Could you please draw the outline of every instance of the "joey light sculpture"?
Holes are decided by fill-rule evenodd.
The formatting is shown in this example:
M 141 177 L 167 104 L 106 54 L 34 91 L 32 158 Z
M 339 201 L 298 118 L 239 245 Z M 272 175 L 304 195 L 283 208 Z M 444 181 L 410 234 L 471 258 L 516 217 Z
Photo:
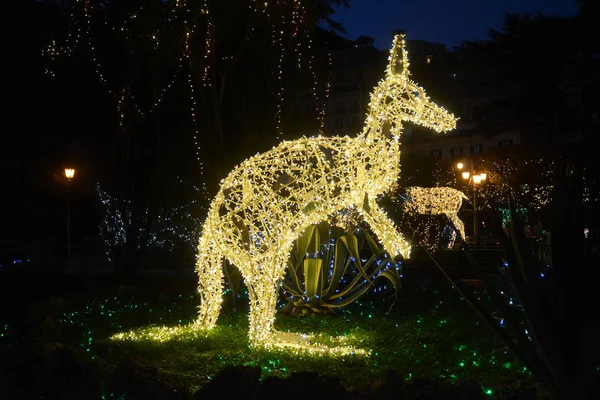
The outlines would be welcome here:
M 463 240 L 465 239 L 464 225 L 458 216 L 459 211 L 463 200 L 468 200 L 468 197 L 462 192 L 456 189 L 448 187 L 435 187 L 431 188 L 415 187 L 408 187 L 407 192 L 408 200 L 403 204 L 406 211 L 416 214 L 445 215 L 451 221 Z
M 196 329 L 210 329 L 215 326 L 221 306 L 223 283 L 222 261 L 226 258 L 240 270 L 248 289 L 250 301 L 249 340 L 251 345 L 286 347 L 296 348 L 302 345 L 310 351 L 323 352 L 323 348 L 313 348 L 299 341 L 291 342 L 274 330 L 278 286 L 285 274 L 286 262 L 295 239 L 310 225 L 327 219 L 331 214 L 354 205 L 390 255 L 409 256 L 410 246 L 374 200 L 389 189 L 399 176 L 400 153 L 399 148 L 403 121 L 409 121 L 442 132 L 456 128 L 456 117 L 430 101 L 422 88 L 410 80 L 404 35 L 397 35 L 394 39 L 385 78 L 375 87 L 370 100 L 370 110 L 361 134 L 357 137 L 313 137 L 283 142 L 269 151 L 254 156 L 242 162 L 220 183 L 220 189 L 211 204 L 199 243 L 199 254 L 196 268 L 199 278 L 200 309 Z M 329 351 L 334 354 L 345 354 L 343 349 L 336 348 Z

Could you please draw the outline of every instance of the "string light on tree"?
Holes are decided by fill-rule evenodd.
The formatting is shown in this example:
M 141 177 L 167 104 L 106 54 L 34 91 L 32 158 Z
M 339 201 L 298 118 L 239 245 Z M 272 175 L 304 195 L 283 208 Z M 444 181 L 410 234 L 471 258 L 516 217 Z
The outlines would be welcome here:
M 329 99 L 331 84 L 330 82 L 331 78 L 331 74 L 332 60 L 331 53 L 328 52 L 328 72 L 329 78 L 326 83 L 325 87 L 325 91 L 323 105 L 321 108 L 319 117 L 320 121 L 320 126 L 319 133 L 322 134 L 324 133 L 325 123 L 325 119 L 327 110 L 327 106 Z
M 202 78 L 205 88 L 206 86 L 211 87 L 211 82 L 209 78 L 210 66 L 210 57 L 212 52 L 213 42 L 212 34 L 213 28 L 212 18 L 208 4 L 208 0 L 204 0 L 204 2 L 201 11 L 206 17 L 206 22 L 204 56 L 204 65 L 203 76 Z
M 167 251 L 170 251 L 182 244 L 194 247 L 198 240 L 201 221 L 199 216 L 204 213 L 200 206 L 204 193 L 202 187 L 198 187 L 187 181 L 179 180 L 179 184 L 192 192 L 193 200 L 173 208 L 160 210 L 159 215 L 149 228 L 148 241 L 145 245 Z M 105 245 L 107 259 L 112 260 L 114 250 L 119 247 L 125 245 L 127 237 L 126 227 L 131 224 L 131 216 L 130 201 L 116 198 L 108 193 L 97 182 L 96 190 L 101 203 L 102 213 L 102 220 L 100 224 L 100 233 Z M 144 232 L 144 228 L 140 228 L 140 233 Z
M 394 39 L 386 76 L 378 85 L 371 96 L 370 109 L 363 131 L 358 137 L 314 137 L 284 142 L 267 152 L 250 158 L 238 165 L 221 183 L 219 191 L 213 200 L 200 238 L 197 268 L 201 301 L 197 329 L 211 329 L 215 326 L 221 305 L 223 282 L 222 264 L 225 257 L 242 272 L 251 299 L 249 338 L 252 345 L 268 347 L 296 347 L 302 344 L 283 341 L 274 329 L 277 291 L 285 272 L 286 262 L 295 239 L 308 226 L 325 220 L 337 211 L 354 206 L 374 232 L 388 253 L 409 257 L 410 246 L 375 201 L 382 194 L 388 191 L 398 178 L 400 157 L 399 145 L 403 121 L 410 121 L 440 132 L 455 129 L 456 117 L 430 101 L 422 88 L 410 80 L 404 35 L 398 35 Z
M 285 54 L 284 40 L 285 22 L 286 18 L 285 13 L 285 7 L 281 7 L 281 26 L 279 27 L 275 24 L 273 24 L 272 36 L 274 41 L 278 44 L 279 50 L 279 55 L 277 65 L 277 82 L 278 90 L 277 94 L 276 125 L 276 132 L 275 139 L 277 143 L 282 139 L 281 120 L 283 110 L 284 96 L 284 89 L 285 89 L 283 77 L 283 66 Z M 277 1 L 277 5 L 280 6 L 279 1 Z
M 141 96 L 139 84 L 118 82 L 118 78 L 112 79 L 104 73 L 120 66 L 110 65 L 103 71 L 104 64 L 108 64 L 110 59 L 104 60 L 96 50 L 93 28 L 111 30 L 125 43 L 127 55 L 132 56 L 139 46 L 134 40 L 147 41 L 153 52 L 163 51 L 164 35 L 170 31 L 162 26 L 160 30 L 141 30 L 137 28 L 146 26 L 135 21 L 142 19 L 147 20 L 154 17 L 148 7 L 142 4 L 136 12 L 126 15 L 124 19 L 115 21 L 112 26 L 101 20 L 102 11 L 89 0 L 82 0 L 72 8 L 67 39 L 62 47 L 52 40 L 44 52 L 51 63 L 60 56 L 72 56 L 76 48 L 86 45 L 97 80 L 113 98 L 119 121 L 119 128 L 122 132 L 127 125 L 123 122 L 131 117 L 132 126 L 157 111 L 169 90 L 173 88 L 178 79 L 189 79 L 189 74 L 181 77 L 181 69 L 190 65 L 196 70 L 202 71 L 202 82 L 205 87 L 209 87 L 214 83 L 210 73 L 215 62 L 213 33 L 214 25 L 211 4 L 208 0 L 203 0 L 198 10 L 205 24 L 203 32 L 204 50 L 203 56 L 197 59 L 192 58 L 190 43 L 196 31 L 197 12 L 190 10 L 190 4 L 182 0 L 163 4 L 168 8 L 171 33 L 176 34 L 174 30 L 183 28 L 185 46 L 171 76 L 155 91 L 159 94 L 155 96 L 146 104 L 141 103 L 147 97 Z M 249 7 L 257 13 L 266 15 L 267 19 L 272 21 L 273 30 L 276 34 L 273 42 L 278 65 L 276 80 L 277 89 L 274 94 L 278 96 L 276 128 L 275 136 L 280 139 L 284 100 L 285 46 L 284 40 L 289 29 L 291 44 L 295 43 L 299 59 L 302 55 L 301 46 L 310 41 L 308 28 L 301 30 L 308 20 L 306 15 L 307 11 L 304 1 L 296 0 L 292 3 L 282 1 L 258 2 L 251 0 Z M 312 71 L 314 55 L 309 55 L 309 67 L 315 84 L 311 85 L 318 104 L 321 100 L 316 91 L 318 77 Z M 196 159 L 200 158 L 198 126 L 195 122 L 192 132 L 196 153 Z M 190 94 L 192 119 L 196 119 L 196 95 Z M 325 108 L 317 109 L 322 124 Z M 52 64 L 47 67 L 47 74 L 53 76 Z M 310 42 L 308 50 L 313 50 Z M 280 13 L 280 18 L 273 18 Z M 254 32 L 254 26 L 249 31 Z M 188 61 L 184 67 L 185 58 Z M 202 65 L 192 65 L 198 62 Z

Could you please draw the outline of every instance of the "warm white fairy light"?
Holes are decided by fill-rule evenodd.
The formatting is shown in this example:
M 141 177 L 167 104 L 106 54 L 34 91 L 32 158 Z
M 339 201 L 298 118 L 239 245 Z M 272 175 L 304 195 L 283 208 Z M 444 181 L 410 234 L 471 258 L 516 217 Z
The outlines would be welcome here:
M 458 212 L 462 204 L 462 200 L 468 200 L 468 197 L 462 192 L 456 189 L 448 187 L 435 187 L 431 188 L 415 187 L 410 187 L 406 190 L 407 194 L 407 199 L 403 205 L 405 210 L 410 213 L 417 214 L 444 215 L 449 219 L 460 234 L 460 238 L 465 238 L 464 224 L 458 216 Z
M 209 9 L 208 0 L 204 0 L 203 5 L 201 11 L 206 17 L 205 45 L 204 50 L 204 68 L 202 80 L 205 87 L 211 87 L 211 80 L 209 79 L 210 65 L 210 58 L 212 54 L 213 43 L 212 32 L 213 30 L 212 17 Z
M 319 116 L 319 134 L 323 134 L 325 126 L 325 121 L 327 106 L 329 99 L 331 85 L 330 83 L 330 79 L 328 79 L 325 87 L 325 91 L 323 105 L 321 108 Z M 331 53 L 328 53 L 328 71 L 331 72 L 332 62 Z
M 284 96 L 284 89 L 285 89 L 283 77 L 283 66 L 285 55 L 284 41 L 285 21 L 285 7 L 281 7 L 281 27 L 273 23 L 272 34 L 273 43 L 277 43 L 279 50 L 279 55 L 277 63 L 277 100 L 276 123 L 276 132 L 275 139 L 277 143 L 282 140 L 281 119 L 283 110 Z
M 370 110 L 363 131 L 358 137 L 314 137 L 284 142 L 267 152 L 247 159 L 234 169 L 221 183 L 219 192 L 213 200 L 200 238 L 197 269 L 201 302 L 197 327 L 208 330 L 215 326 L 221 306 L 223 282 L 222 263 L 225 257 L 241 271 L 249 291 L 250 309 L 249 343 L 266 347 L 285 346 L 274 330 L 277 294 L 294 240 L 310 225 L 322 221 L 339 210 L 354 206 L 369 225 L 388 253 L 409 257 L 410 246 L 375 201 L 378 196 L 388 191 L 398 178 L 400 157 L 399 143 L 403 121 L 410 121 L 440 132 L 455 129 L 456 117 L 428 100 L 423 89 L 409 79 L 408 64 L 404 35 L 397 35 L 394 40 L 386 75 L 371 95 Z
M 182 55 L 180 59 L 171 79 L 167 85 L 163 88 L 157 97 L 153 104 L 148 111 L 148 115 L 149 114 L 153 113 L 163 101 L 166 93 L 168 92 L 175 83 L 187 57 L 186 55 Z
M 318 88 L 318 76 L 313 65 L 314 61 L 315 61 L 314 52 L 308 55 L 308 68 L 312 76 L 313 82 L 311 88 L 311 93 L 314 97 L 316 104 L 316 112 L 318 117 L 319 125 L 319 133 L 322 134 L 324 128 L 325 104 L 322 104 Z M 312 38 L 309 38 L 308 43 L 308 49 L 310 50 L 312 47 Z
M 92 42 L 91 25 L 91 17 L 90 0 L 85 0 L 84 5 L 84 13 L 86 28 L 86 35 L 90 52 L 94 66 L 94 71 L 98 78 L 101 84 L 107 86 L 108 82 L 102 72 L 102 69 L 99 61 L 96 55 L 95 48 Z M 112 95 L 113 91 L 109 88 L 107 88 L 108 93 Z
M 117 103 L 117 111 L 119 118 L 119 132 L 122 132 L 123 128 L 124 121 L 125 115 L 124 111 L 125 95 L 125 88 L 121 88 L 121 96 L 118 98 Z

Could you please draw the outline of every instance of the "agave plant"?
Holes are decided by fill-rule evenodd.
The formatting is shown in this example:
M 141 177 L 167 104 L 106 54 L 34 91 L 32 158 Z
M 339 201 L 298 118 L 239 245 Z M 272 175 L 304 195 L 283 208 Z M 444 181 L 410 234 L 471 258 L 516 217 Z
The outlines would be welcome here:
M 350 304 L 375 287 L 375 281 L 379 278 L 384 278 L 390 281 L 394 292 L 391 297 L 396 298 L 401 286 L 400 273 L 401 261 L 393 260 L 388 253 L 383 251 L 370 234 L 362 229 L 357 229 L 352 233 L 347 233 L 341 228 L 322 223 L 318 225 L 312 225 L 297 239 L 288 263 L 288 273 L 282 285 L 288 303 L 281 311 L 285 314 L 299 315 L 326 314 Z

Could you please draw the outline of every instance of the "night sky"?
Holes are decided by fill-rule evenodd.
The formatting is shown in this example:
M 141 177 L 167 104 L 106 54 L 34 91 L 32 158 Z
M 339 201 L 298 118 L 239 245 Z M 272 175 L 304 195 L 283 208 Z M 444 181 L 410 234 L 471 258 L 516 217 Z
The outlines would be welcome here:
M 409 39 L 416 39 L 445 44 L 449 48 L 460 44 L 461 40 L 486 39 L 488 28 L 501 29 L 504 13 L 527 13 L 534 14 L 538 12 L 548 15 L 572 15 L 577 12 L 576 0 L 407 0 L 351 0 L 352 7 L 348 10 L 340 9 L 333 19 L 344 24 L 349 39 L 355 39 L 359 36 L 363 35 L 375 38 L 375 46 L 381 49 L 388 48 L 392 38 L 391 33 L 394 29 L 404 29 Z

